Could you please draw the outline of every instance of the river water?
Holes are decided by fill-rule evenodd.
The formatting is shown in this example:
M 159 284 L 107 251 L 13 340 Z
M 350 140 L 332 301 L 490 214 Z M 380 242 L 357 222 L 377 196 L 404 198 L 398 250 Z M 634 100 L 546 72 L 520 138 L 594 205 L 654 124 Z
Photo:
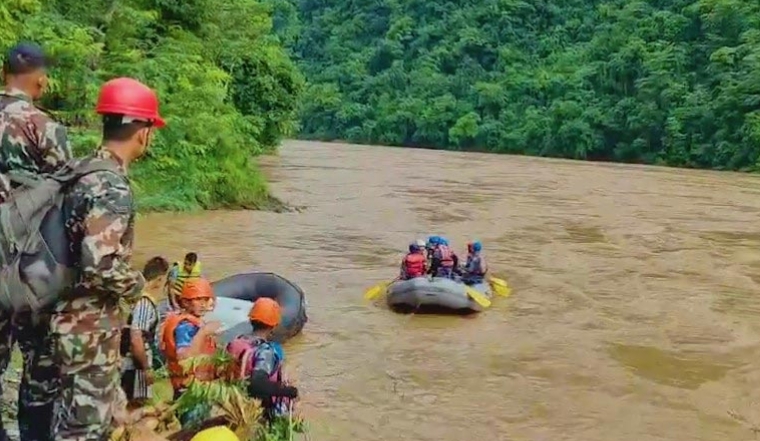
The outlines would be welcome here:
M 752 440 L 752 425 L 760 424 L 757 358 L 760 338 L 760 272 L 759 179 L 749 175 L 479 154 L 288 141 L 278 156 L 263 158 L 262 163 L 277 197 L 306 209 L 301 213 L 217 212 L 148 215 L 138 219 L 138 264 L 157 252 L 178 260 L 186 251 L 198 251 L 206 270 L 214 279 L 249 270 L 274 271 L 298 283 L 308 294 L 310 320 L 303 334 L 287 344 L 288 363 L 303 392 L 302 407 L 310 422 L 309 439 L 321 441 L 423 441 L 514 440 L 547 441 Z M 363 290 L 395 275 L 406 244 L 429 234 L 446 234 L 461 253 L 468 238 L 482 239 L 492 271 L 510 282 L 512 297 L 495 299 L 493 309 L 469 318 L 393 314 L 381 302 L 364 302 Z

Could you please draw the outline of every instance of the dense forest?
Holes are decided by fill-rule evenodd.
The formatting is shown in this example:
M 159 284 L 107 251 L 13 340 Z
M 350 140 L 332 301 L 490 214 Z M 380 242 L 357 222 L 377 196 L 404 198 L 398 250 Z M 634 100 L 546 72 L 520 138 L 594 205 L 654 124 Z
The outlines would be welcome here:
M 99 140 L 99 121 L 93 109 L 102 82 L 117 76 L 134 76 L 157 90 L 168 126 L 158 132 L 148 158 L 135 165 L 133 173 L 140 209 L 173 209 L 265 206 L 274 202 L 268 195 L 265 181 L 251 163 L 251 156 L 273 150 L 284 136 L 292 134 L 297 127 L 297 99 L 304 81 L 272 31 L 271 6 L 252 0 L 4 0 L 0 4 L 0 48 L 4 51 L 20 39 L 36 41 L 54 58 L 56 65 L 51 71 L 51 86 L 41 105 L 68 126 L 77 154 L 81 155 L 95 147 Z
M 309 83 L 301 103 L 302 137 L 326 140 L 341 139 L 353 142 L 499 152 L 583 159 L 665 164 L 674 166 L 756 170 L 760 151 L 760 2 L 741 0 L 445 0 L 292 0 L 276 9 L 275 29 L 292 52 Z
M 760 3 L 741 0 L 447 0 L 443 1 L 399 0 L 7 0 L 0 2 L 0 50 L 23 38 L 40 42 L 55 59 L 51 88 L 41 104 L 68 126 L 79 155 L 96 146 L 98 119 L 92 110 L 100 83 L 119 75 L 135 76 L 158 90 L 169 126 L 159 132 L 149 157 L 134 168 L 135 184 L 142 209 L 171 209 L 267 206 L 275 203 L 250 158 L 274 150 L 282 139 L 299 131 L 302 138 L 406 146 L 468 150 L 723 169 L 756 170 L 760 159 Z

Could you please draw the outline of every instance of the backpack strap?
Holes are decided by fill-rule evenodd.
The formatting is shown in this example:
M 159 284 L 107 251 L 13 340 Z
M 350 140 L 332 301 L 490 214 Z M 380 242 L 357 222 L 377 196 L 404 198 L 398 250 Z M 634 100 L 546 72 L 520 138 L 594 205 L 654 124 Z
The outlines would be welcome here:
M 11 171 L 4 173 L 13 183 L 28 187 L 34 187 L 45 179 L 52 179 L 63 185 L 65 185 L 76 181 L 87 175 L 101 171 L 107 171 L 121 176 L 123 175 L 118 166 L 111 161 L 95 161 L 89 160 L 83 161 L 74 159 L 68 162 L 60 169 L 54 173 L 50 174 L 45 174 L 32 177 Z

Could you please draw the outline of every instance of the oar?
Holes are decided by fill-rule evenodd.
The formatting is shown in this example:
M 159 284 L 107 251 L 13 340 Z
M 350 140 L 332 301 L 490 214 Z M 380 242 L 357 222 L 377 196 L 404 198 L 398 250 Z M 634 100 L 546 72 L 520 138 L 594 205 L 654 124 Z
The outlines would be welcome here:
M 392 281 L 390 282 L 383 282 L 376 285 L 372 287 L 365 291 L 364 298 L 367 300 L 371 300 L 375 298 L 383 293 L 387 290 L 388 285 L 394 282 Z
M 489 277 L 489 283 L 496 294 L 505 297 L 509 296 L 511 293 L 511 289 L 505 280 L 493 277 Z
M 487 308 L 491 306 L 491 301 L 482 293 L 470 287 L 465 285 L 467 295 L 483 308 Z

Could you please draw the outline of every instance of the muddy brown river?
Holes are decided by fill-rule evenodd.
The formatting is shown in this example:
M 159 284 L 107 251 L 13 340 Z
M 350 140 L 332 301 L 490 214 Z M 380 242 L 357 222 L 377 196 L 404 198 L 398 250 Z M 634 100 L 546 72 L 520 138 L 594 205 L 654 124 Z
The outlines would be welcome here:
M 514 440 L 643 441 L 752 440 L 754 423 L 760 424 L 759 402 L 760 278 L 760 184 L 757 177 L 738 174 L 463 153 L 288 141 L 277 157 L 262 158 L 276 196 L 306 209 L 302 213 L 216 212 L 147 215 L 138 220 L 138 264 L 157 252 L 178 260 L 186 251 L 198 251 L 207 272 L 214 278 L 251 270 L 274 271 L 298 283 L 308 294 L 310 321 L 303 334 L 286 345 L 289 367 L 302 389 L 302 409 L 310 421 L 309 439 L 321 441 L 425 441 Z M 514 291 L 510 298 L 497 298 L 492 309 L 471 318 L 393 314 L 381 302 L 365 302 L 361 296 L 367 287 L 394 277 L 407 243 L 429 234 L 446 234 L 461 254 L 468 238 L 481 238 L 493 272 L 508 280 Z

